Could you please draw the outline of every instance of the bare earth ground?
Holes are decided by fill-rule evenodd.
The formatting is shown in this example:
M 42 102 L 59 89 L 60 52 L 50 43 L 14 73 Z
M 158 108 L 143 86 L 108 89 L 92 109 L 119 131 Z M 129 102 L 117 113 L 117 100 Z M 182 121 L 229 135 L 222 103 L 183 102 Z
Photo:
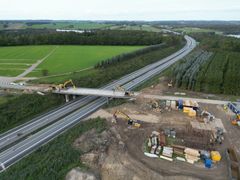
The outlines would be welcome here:
M 201 164 L 197 163 L 193 165 L 185 162 L 175 161 L 171 162 L 157 158 L 150 158 L 144 155 L 144 144 L 152 131 L 158 131 L 169 126 L 178 129 L 183 129 L 194 119 L 181 112 L 176 110 L 170 111 L 165 111 L 162 113 L 156 112 L 146 106 L 149 100 L 139 98 L 136 102 L 129 102 L 116 107 L 105 109 L 101 109 L 86 119 L 91 118 L 102 117 L 107 119 L 109 126 L 106 130 L 99 135 L 94 130 L 86 133 L 80 137 L 74 142 L 73 146 L 86 153 L 81 157 L 81 161 L 89 167 L 90 167 L 89 171 L 98 179 L 111 180 L 126 180 L 136 180 L 167 179 L 171 180 L 188 179 L 199 179 L 210 180 L 215 179 L 224 180 L 228 178 L 227 164 L 225 154 L 226 147 L 235 146 L 239 154 L 240 144 L 240 132 L 239 127 L 232 126 L 229 120 L 233 113 L 228 112 L 226 113 L 221 106 L 201 104 L 202 108 L 207 110 L 216 116 L 214 117 L 221 119 L 225 129 L 226 129 L 225 139 L 222 145 L 218 145 L 213 147 L 220 152 L 222 156 L 222 160 L 211 169 L 207 169 Z M 116 110 L 120 110 L 129 115 L 132 119 L 141 120 L 142 126 L 138 129 L 130 128 L 125 120 L 118 120 L 114 123 L 113 114 Z M 161 94 L 169 90 L 166 85 L 160 84 L 152 87 L 144 89 L 143 92 L 162 95 Z
M 202 166 L 189 164 L 182 162 L 170 162 L 159 159 L 154 159 L 147 157 L 143 154 L 144 150 L 144 142 L 152 131 L 162 128 L 161 124 L 142 123 L 142 128 L 134 129 L 129 128 L 125 121 L 118 121 L 115 125 L 109 118 L 109 129 L 97 136 L 95 131 L 88 132 L 75 141 L 74 146 L 87 153 L 81 157 L 82 161 L 87 165 L 91 167 L 91 169 L 96 175 L 98 177 L 105 180 L 116 179 L 167 179 L 227 179 L 227 170 L 224 158 L 221 163 L 211 169 L 207 169 Z

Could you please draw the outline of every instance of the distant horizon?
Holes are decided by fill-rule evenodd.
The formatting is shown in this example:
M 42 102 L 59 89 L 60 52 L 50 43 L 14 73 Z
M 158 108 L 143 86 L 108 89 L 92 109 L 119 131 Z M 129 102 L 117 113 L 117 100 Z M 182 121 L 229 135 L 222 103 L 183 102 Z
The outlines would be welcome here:
M 124 0 L 119 1 L 107 0 L 90 0 L 86 1 L 82 0 L 43 0 L 39 1 L 25 0 L 15 0 L 9 1 L 5 0 L 1 0 L 0 13 L 0 19 L 9 20 L 39 19 L 66 20 L 72 19 L 79 20 L 93 20 L 124 21 L 166 21 L 191 20 L 198 21 L 196 20 L 217 21 L 217 20 L 224 21 L 240 21 L 240 0 L 203 0 L 199 1 L 187 0 L 144 0 L 130 0 L 132 1 Z

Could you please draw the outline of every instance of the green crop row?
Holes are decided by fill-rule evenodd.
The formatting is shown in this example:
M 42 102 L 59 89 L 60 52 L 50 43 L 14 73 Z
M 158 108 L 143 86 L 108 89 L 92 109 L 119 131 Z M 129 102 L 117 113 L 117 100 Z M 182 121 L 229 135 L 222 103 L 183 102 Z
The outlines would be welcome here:
M 175 81 L 175 86 L 190 90 L 194 90 L 203 92 L 212 93 L 222 94 L 239 95 L 240 93 L 240 78 L 239 74 L 240 60 L 240 53 L 228 51 L 224 51 L 212 53 L 205 51 L 196 50 L 191 54 L 184 59 L 179 65 L 174 67 L 172 72 L 172 76 Z
M 183 87 L 183 88 L 192 90 L 195 86 L 198 73 L 201 69 L 201 65 L 207 61 L 212 54 L 212 53 L 201 51 L 203 50 L 198 50 L 188 56 L 177 66 L 173 69 L 173 76 L 175 80 L 175 83 L 177 87 Z
M 240 95 L 240 76 L 239 72 L 240 64 L 240 53 L 232 53 L 228 55 L 228 59 L 229 59 L 227 67 L 223 77 L 224 78 L 223 89 L 223 93 L 228 94 Z

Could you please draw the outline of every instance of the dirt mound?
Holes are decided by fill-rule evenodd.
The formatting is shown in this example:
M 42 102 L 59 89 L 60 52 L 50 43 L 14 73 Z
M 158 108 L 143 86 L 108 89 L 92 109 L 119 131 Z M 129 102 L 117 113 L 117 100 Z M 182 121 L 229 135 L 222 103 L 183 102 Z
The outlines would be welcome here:
M 100 134 L 97 133 L 95 129 L 92 130 L 87 132 L 83 134 L 80 138 L 76 139 L 73 145 L 76 148 L 81 150 L 82 152 L 87 153 L 91 151 L 100 151 L 105 152 L 109 144 L 111 139 L 111 136 L 108 131 L 104 131 Z

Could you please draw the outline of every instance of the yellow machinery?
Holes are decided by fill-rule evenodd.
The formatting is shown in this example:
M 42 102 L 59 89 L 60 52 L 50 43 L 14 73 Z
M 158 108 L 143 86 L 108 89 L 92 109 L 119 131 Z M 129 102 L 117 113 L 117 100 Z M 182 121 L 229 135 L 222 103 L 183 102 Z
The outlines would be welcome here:
M 116 120 L 118 117 L 118 116 L 122 116 L 124 119 L 128 121 L 128 124 L 138 128 L 142 125 L 141 124 L 135 120 L 133 120 L 126 114 L 118 110 L 113 114 L 115 115 L 113 115 Z
M 240 126 L 240 114 L 237 114 L 236 117 L 231 120 L 231 122 L 233 125 L 237 125 Z
M 130 91 L 126 91 L 122 86 L 118 85 L 119 86 L 116 86 L 114 90 L 116 91 L 120 91 L 125 92 L 125 95 L 128 96 L 132 96 L 133 94 L 134 93 Z
M 65 89 L 68 84 L 71 84 L 73 88 L 77 88 L 76 87 L 71 79 L 65 82 L 63 83 L 65 84 L 61 84 L 57 85 L 62 89 Z
M 169 89 L 170 88 L 173 87 L 173 81 L 171 80 L 168 84 Z
M 62 84 L 57 85 L 53 86 L 52 87 L 53 90 L 57 90 L 66 89 L 68 84 L 72 85 L 73 88 L 77 88 L 76 87 L 72 80 L 71 79 L 67 81 Z

